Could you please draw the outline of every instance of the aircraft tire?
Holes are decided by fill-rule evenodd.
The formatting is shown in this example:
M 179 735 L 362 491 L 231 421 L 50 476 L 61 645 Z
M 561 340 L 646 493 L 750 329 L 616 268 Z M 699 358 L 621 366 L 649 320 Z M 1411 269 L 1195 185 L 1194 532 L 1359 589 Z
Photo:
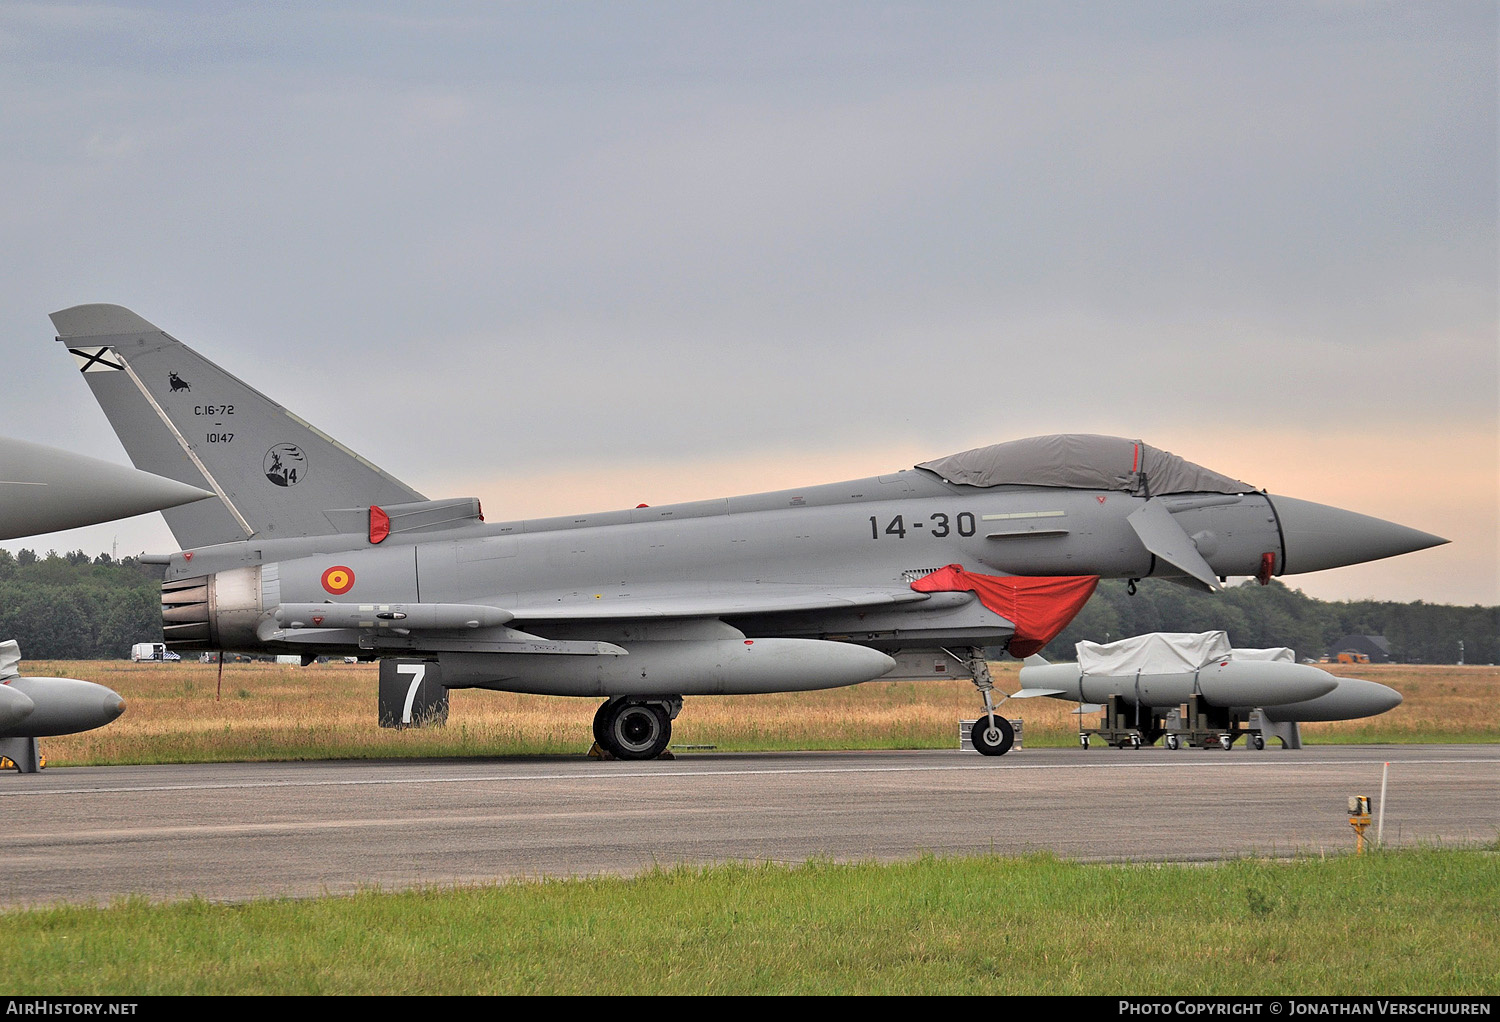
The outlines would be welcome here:
M 1009 721 L 997 713 L 993 718 L 998 732 L 997 740 L 988 740 L 987 735 L 989 716 L 981 716 L 974 724 L 971 731 L 972 744 L 976 751 L 987 756 L 1001 756 L 1009 752 L 1014 743 L 1014 730 Z
M 654 704 L 626 701 L 606 703 L 605 707 L 610 711 L 605 716 L 601 744 L 619 760 L 649 760 L 659 756 L 667 749 L 671 735 L 671 721 L 663 710 Z
M 593 719 L 592 730 L 594 740 L 602 747 L 607 747 L 605 736 L 609 713 L 613 705 L 617 703 L 617 700 L 612 699 L 607 701 L 599 707 Z

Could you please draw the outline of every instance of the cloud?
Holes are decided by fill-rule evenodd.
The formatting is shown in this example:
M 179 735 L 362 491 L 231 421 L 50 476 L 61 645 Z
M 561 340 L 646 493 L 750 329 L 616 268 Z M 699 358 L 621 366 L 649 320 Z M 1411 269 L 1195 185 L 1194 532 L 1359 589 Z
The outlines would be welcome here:
M 889 451 L 897 463 L 1036 432 L 1089 431 L 1267 446 L 1294 452 L 1316 477 L 1329 447 L 1287 437 L 1367 437 L 1376 445 L 1479 443 L 1497 424 L 1496 12 L 1483 5 L 1261 7 L 941 5 L 654 5 L 629 7 L 329 5 L 293 10 L 185 5 L 7 5 L 0 13 L 0 131 L 1 333 L 11 339 L 7 433 L 82 450 L 120 450 L 49 336 L 45 313 L 85 301 L 127 304 L 394 472 L 446 494 L 495 464 L 494 487 L 560 493 L 568 475 L 692 482 L 736 489 L 799 484 L 769 469 L 802 465 L 841 479 Z M 1493 592 L 1493 577 L 1471 564 L 1428 575 L 1431 594 Z M 1412 491 L 1411 525 L 1439 519 L 1456 498 L 1438 479 Z M 1494 502 L 1463 486 L 1461 534 L 1495 515 Z

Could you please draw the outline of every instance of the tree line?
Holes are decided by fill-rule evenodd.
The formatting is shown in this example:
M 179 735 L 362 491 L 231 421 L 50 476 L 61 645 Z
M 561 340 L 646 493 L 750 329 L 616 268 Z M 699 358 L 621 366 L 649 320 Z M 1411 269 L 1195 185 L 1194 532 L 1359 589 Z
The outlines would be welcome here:
M 1312 598 L 1275 580 L 1263 587 L 1251 581 L 1214 594 L 1192 590 L 1163 580 L 1147 579 L 1137 584 L 1138 590 L 1132 597 L 1124 581 L 1104 580 L 1081 612 L 1042 653 L 1047 659 L 1072 660 L 1078 640 L 1106 642 L 1155 631 L 1180 632 L 1226 631 L 1233 646 L 1241 648 L 1291 647 L 1302 658 L 1315 658 L 1337 650 L 1331 647 L 1347 635 L 1383 636 L 1387 640 L 1394 662 L 1452 664 L 1459 661 L 1461 643 L 1464 663 L 1500 663 L 1500 606 L 1456 606 L 1418 602 L 1404 603 L 1371 600 L 1327 602 Z
M 1050 660 L 1071 660 L 1078 640 L 1106 642 L 1154 631 L 1187 632 L 1225 630 L 1236 647 L 1292 647 L 1300 657 L 1319 657 L 1345 635 L 1384 635 L 1397 662 L 1456 663 L 1462 646 L 1465 663 L 1500 663 L 1500 607 L 1370 601 L 1324 602 L 1274 581 L 1264 588 L 1251 582 L 1211 595 L 1159 580 L 1146 579 L 1131 596 L 1124 581 L 1105 580 L 1075 620 L 1042 652 Z M 81 550 L 62 555 L 50 550 L 44 557 L 27 548 L 14 555 L 0 548 L 0 639 L 15 638 L 26 659 L 117 659 L 127 657 L 134 642 L 161 641 L 160 586 L 164 568 L 127 557 L 117 561 L 104 553 L 92 558 Z
M 0 548 L 0 639 L 17 639 L 24 661 L 47 659 L 119 659 L 128 657 L 133 643 L 163 640 L 159 590 L 165 567 L 143 564 L 128 556 L 117 561 L 105 553 L 92 558 L 81 550 L 62 555 L 50 550 L 43 558 L 27 548 L 15 555 Z

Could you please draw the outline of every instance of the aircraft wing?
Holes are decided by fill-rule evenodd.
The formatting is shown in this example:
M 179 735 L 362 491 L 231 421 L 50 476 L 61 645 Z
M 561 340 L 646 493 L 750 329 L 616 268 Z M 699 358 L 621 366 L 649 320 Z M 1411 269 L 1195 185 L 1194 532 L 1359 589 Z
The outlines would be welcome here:
M 628 652 L 619 646 L 587 635 L 589 624 L 628 623 L 631 629 L 653 622 L 668 622 L 675 632 L 683 621 L 702 632 L 705 622 L 713 622 L 708 638 L 746 637 L 729 620 L 737 616 L 875 609 L 927 602 L 946 608 L 956 598 L 972 603 L 968 594 L 924 594 L 904 588 L 833 587 L 795 583 L 707 582 L 689 588 L 681 584 L 648 586 L 584 588 L 511 594 L 467 604 L 398 603 L 365 605 L 340 603 L 281 604 L 257 626 L 260 640 L 321 645 L 356 642 L 368 649 L 416 649 L 478 652 L 618 656 Z M 558 628 L 578 638 L 557 638 Z
M 929 596 L 904 587 L 834 587 L 812 584 L 736 582 L 712 582 L 692 588 L 679 584 L 622 588 L 618 583 L 597 587 L 526 593 L 490 601 L 513 614 L 517 622 L 649 619 L 689 617 L 714 617 L 886 606 L 928 600 Z

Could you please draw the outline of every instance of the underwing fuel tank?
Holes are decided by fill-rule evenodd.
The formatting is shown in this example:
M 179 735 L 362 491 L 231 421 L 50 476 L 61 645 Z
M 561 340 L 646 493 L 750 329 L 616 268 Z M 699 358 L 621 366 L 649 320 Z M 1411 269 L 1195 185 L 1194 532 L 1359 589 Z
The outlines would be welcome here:
M 0 690 L 9 690 L 9 695 L 0 696 L 0 737 L 37 738 L 77 733 L 105 726 L 120 716 L 125 710 L 124 700 L 114 691 L 104 686 L 77 679 L 50 677 L 13 677 L 0 684 Z M 12 723 L 6 723 L 5 702 L 15 703 L 17 694 L 32 704 L 31 712 Z
M 1137 706 L 1172 707 L 1183 704 L 1196 693 L 1211 707 L 1270 707 L 1309 702 L 1334 692 L 1341 680 L 1316 668 L 1294 663 L 1225 660 L 1191 671 L 1165 674 L 1097 675 L 1082 673 L 1076 664 L 1049 664 L 1023 667 L 1021 673 L 1022 695 L 1044 695 L 1084 703 L 1105 703 L 1116 694 Z
M 896 666 L 892 657 L 867 647 L 837 641 L 778 638 L 644 642 L 628 644 L 626 656 L 577 657 L 444 653 L 440 659 L 446 687 L 485 687 L 540 694 L 588 696 L 672 693 L 683 695 L 750 694 L 833 688 L 875 680 Z

